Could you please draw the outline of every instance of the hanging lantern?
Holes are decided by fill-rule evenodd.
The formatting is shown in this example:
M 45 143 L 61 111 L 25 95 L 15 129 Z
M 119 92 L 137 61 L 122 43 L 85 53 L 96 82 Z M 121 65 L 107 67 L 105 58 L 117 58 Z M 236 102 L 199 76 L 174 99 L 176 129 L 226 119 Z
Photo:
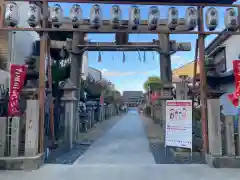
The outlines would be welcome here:
M 119 28 L 120 24 L 121 16 L 122 16 L 120 7 L 117 5 L 113 5 L 111 9 L 111 17 L 110 21 L 112 25 L 112 28 L 115 29 Z
M 71 9 L 70 12 L 70 17 L 72 21 L 73 25 L 73 28 L 78 28 L 80 23 L 81 23 L 82 17 L 82 10 L 80 6 L 81 5 L 75 4 L 74 4 Z
M 35 4 L 37 3 L 31 2 L 29 4 L 28 13 L 28 17 L 27 21 L 30 27 L 35 27 L 39 24 L 41 17 L 41 10 L 39 6 L 40 5 Z
M 232 31 L 237 29 L 238 25 L 237 14 L 234 8 L 230 8 L 226 9 L 224 20 L 225 27 L 229 30 Z
M 125 63 L 126 59 L 126 57 L 123 49 L 123 63 Z
M 148 19 L 148 29 L 151 30 L 156 30 L 158 26 L 159 16 L 160 18 L 160 12 L 157 6 L 151 6 L 149 10 Z
M 168 11 L 168 26 L 170 30 L 175 30 L 178 24 L 179 14 L 178 9 L 174 7 L 170 7 Z
M 56 4 L 52 6 L 50 12 L 50 16 L 51 20 L 54 25 L 54 27 L 60 28 L 59 27 L 61 26 L 62 22 L 61 22 L 63 18 L 63 11 L 60 5 L 58 4 Z
M 194 30 L 196 28 L 197 24 L 197 19 L 198 17 L 196 8 L 192 7 L 188 7 L 186 11 L 185 18 L 186 25 L 188 28 L 188 30 Z
M 129 24 L 133 30 L 137 30 L 140 24 L 141 17 L 140 13 L 140 9 L 136 6 L 132 6 L 130 10 L 129 19 Z
M 211 31 L 214 31 L 218 25 L 218 12 L 216 8 L 212 7 L 208 9 L 207 8 L 206 15 L 206 24 L 207 28 Z
M 14 2 L 10 2 L 6 4 L 5 16 L 4 20 L 7 26 L 11 26 L 14 27 L 18 25 L 19 21 L 19 12 L 17 4 Z
M 99 5 L 93 5 L 91 9 L 90 20 L 90 27 L 95 29 L 99 29 L 102 23 L 102 13 L 101 9 Z

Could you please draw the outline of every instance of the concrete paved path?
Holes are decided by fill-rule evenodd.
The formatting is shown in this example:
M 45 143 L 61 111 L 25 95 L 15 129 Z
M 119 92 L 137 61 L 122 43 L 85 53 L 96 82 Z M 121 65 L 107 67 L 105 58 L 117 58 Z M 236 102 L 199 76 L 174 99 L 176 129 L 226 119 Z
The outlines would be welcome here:
M 101 137 L 96 141 L 93 144 L 86 153 L 77 160 L 75 164 L 155 164 L 154 158 L 150 150 L 149 145 L 148 139 L 146 136 L 141 118 L 138 114 L 133 111 L 122 117 L 122 119 L 113 127 Z
M 155 164 L 148 147 L 148 141 L 144 132 L 143 126 L 141 121 L 139 115 L 129 113 L 118 123 L 102 137 L 93 144 L 92 148 L 87 151 L 85 155 L 81 158 L 73 165 L 61 165 L 47 164 L 38 170 L 26 172 L 22 171 L 0 171 L 0 179 L 3 180 L 60 180 L 137 180 L 160 180 L 158 179 L 167 180 L 240 180 L 240 169 L 215 169 L 211 168 L 207 165 L 201 164 L 197 165 L 191 164 L 163 164 L 165 165 Z

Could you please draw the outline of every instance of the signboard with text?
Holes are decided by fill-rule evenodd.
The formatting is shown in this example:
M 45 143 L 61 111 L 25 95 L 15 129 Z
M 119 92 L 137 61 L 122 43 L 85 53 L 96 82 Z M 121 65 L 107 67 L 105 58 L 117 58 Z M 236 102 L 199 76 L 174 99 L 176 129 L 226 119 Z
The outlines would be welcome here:
M 188 148 L 192 149 L 192 101 L 190 100 L 169 100 L 167 101 L 166 102 L 166 125 L 165 134 L 166 132 L 165 139 L 165 148 L 166 146 L 177 147 Z

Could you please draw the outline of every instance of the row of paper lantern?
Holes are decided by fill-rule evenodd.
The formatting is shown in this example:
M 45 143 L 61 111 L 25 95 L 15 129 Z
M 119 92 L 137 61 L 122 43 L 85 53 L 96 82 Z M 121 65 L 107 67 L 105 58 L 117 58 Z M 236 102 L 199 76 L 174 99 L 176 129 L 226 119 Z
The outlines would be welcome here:
M 5 17 L 5 21 L 6 25 L 11 26 L 17 26 L 19 21 L 19 16 L 18 7 L 15 2 L 11 2 L 6 5 Z M 41 9 L 38 5 L 34 3 L 30 3 L 28 10 L 28 23 L 31 27 L 35 27 L 39 25 L 41 18 Z M 215 30 L 219 23 L 217 8 L 211 7 L 207 9 L 205 16 L 205 21 L 207 28 L 211 31 Z M 56 4 L 49 8 L 49 13 L 50 19 L 53 23 L 55 27 L 59 27 L 62 25 L 62 21 L 64 17 L 64 13 L 63 10 L 59 4 Z M 198 23 L 198 13 L 195 7 L 187 7 L 185 15 L 185 23 L 188 30 L 194 30 Z M 90 27 L 94 29 L 100 28 L 102 24 L 102 10 L 100 6 L 96 4 L 92 6 L 91 10 L 90 19 Z M 234 30 L 238 27 L 237 14 L 236 10 L 233 8 L 227 8 L 225 14 L 224 20 L 225 26 L 228 30 Z M 160 17 L 160 9 L 156 6 L 152 6 L 149 8 L 148 19 L 148 26 L 149 30 L 156 30 L 158 26 Z M 136 6 L 131 6 L 129 13 L 129 26 L 135 30 L 139 28 L 141 18 L 140 13 L 140 9 Z M 77 28 L 81 25 L 82 21 L 82 10 L 79 4 L 74 4 L 70 11 L 70 18 L 73 24 L 73 28 Z M 174 7 L 170 7 L 168 11 L 168 18 L 167 23 L 170 30 L 173 30 L 177 28 L 179 20 L 179 13 L 178 9 Z M 111 9 L 111 15 L 110 20 L 113 29 L 117 29 L 121 24 L 121 19 L 122 13 L 120 7 L 117 5 L 113 5 Z

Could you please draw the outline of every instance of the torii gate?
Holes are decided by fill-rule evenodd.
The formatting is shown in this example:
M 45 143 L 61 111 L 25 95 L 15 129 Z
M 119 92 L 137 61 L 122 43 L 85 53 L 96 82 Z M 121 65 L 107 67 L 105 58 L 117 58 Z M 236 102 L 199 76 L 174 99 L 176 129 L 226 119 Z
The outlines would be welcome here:
M 203 23 L 203 8 L 206 6 L 226 6 L 237 7 L 240 13 L 240 5 L 232 5 L 233 1 L 231 0 L 222 0 L 220 5 L 218 0 L 191 0 L 192 3 L 188 3 L 184 0 L 178 0 L 166 1 L 168 0 L 151 1 L 119 0 L 114 1 L 96 0 L 68 0 L 67 3 L 88 3 L 111 4 L 115 3 L 118 4 L 140 4 L 147 5 L 151 4 L 158 5 L 187 6 L 197 6 L 198 23 L 198 28 L 196 31 L 191 29 L 186 28 L 186 19 L 184 20 L 185 24 L 177 26 L 175 30 L 170 30 L 166 24 L 160 22 L 155 29 L 149 29 L 147 21 L 141 21 L 137 31 L 133 29 L 128 29 L 128 21 L 122 22 L 121 20 L 122 27 L 118 29 L 113 29 L 110 21 L 103 21 L 100 28 L 92 28 L 88 20 L 84 20 L 80 26 L 76 28 L 71 27 L 64 24 L 59 28 L 54 28 L 49 25 L 49 18 L 48 3 L 53 0 L 41 0 L 41 9 L 43 16 L 40 28 L 27 28 L 7 27 L 3 25 L 4 17 L 4 7 L 1 7 L 0 26 L 0 31 L 34 31 L 41 32 L 41 34 L 39 80 L 39 94 L 40 116 L 40 152 L 43 152 L 44 132 L 44 96 L 45 90 L 44 79 L 45 53 L 47 45 L 48 32 L 50 36 L 55 32 L 59 32 L 63 31 L 68 32 L 73 32 L 72 51 L 72 66 L 76 69 L 72 69 L 71 76 L 72 81 L 77 84 L 77 78 L 73 76 L 79 73 L 80 69 L 75 67 L 81 67 L 81 56 L 85 47 L 89 50 L 96 50 L 97 47 L 101 47 L 94 44 L 85 44 L 84 39 L 84 33 L 116 33 L 119 37 L 117 38 L 125 36 L 132 33 L 159 33 L 159 42 L 151 42 L 148 44 L 128 44 L 127 40 L 117 44 L 101 44 L 102 50 L 117 50 L 122 47 L 125 50 L 132 49 L 149 50 L 158 50 L 161 59 L 160 63 L 161 73 L 161 78 L 164 83 L 171 83 L 171 60 L 170 62 L 171 49 L 174 52 L 182 49 L 174 48 L 170 49 L 170 45 L 169 34 L 198 34 L 199 62 L 201 84 L 200 88 L 201 92 L 202 116 L 204 141 L 204 148 L 206 152 L 208 148 L 207 125 L 207 113 L 206 90 L 206 83 L 204 63 L 204 36 L 212 34 L 220 34 L 220 31 L 205 31 Z M 228 31 L 224 34 L 240 34 L 239 32 L 233 31 Z M 67 2 L 64 0 L 56 0 L 53 2 Z M 40 2 L 37 0 L 31 0 L 31 2 Z M 240 15 L 238 18 L 238 22 L 240 22 Z M 5 0 L 6 2 L 11 0 Z M 211 22 L 207 23 L 211 25 Z M 128 32 L 126 33 L 120 33 L 122 32 Z

